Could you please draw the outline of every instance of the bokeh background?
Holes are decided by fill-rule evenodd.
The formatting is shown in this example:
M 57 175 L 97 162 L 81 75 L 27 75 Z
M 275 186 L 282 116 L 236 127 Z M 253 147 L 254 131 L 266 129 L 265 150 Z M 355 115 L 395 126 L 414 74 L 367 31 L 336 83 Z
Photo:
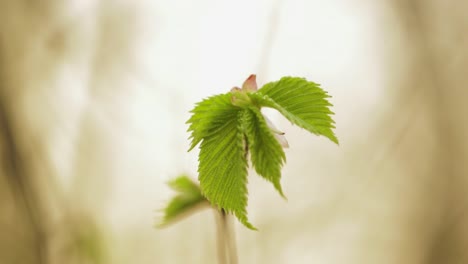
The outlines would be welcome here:
M 286 134 L 291 147 L 286 150 L 288 161 L 283 170 L 282 182 L 288 201 L 283 200 L 270 185 L 252 173 L 249 178 L 249 218 L 260 230 L 253 232 L 236 223 L 239 263 L 294 263 L 365 264 L 468 263 L 468 15 L 468 2 L 461 0 L 345 0 L 201 1 L 0 0 L 0 263 L 5 264 L 82 264 L 216 263 L 215 224 L 212 211 L 203 211 L 163 230 L 153 228 L 161 216 L 158 211 L 172 195 L 165 182 L 184 172 L 196 178 L 197 152 L 187 153 L 188 142 L 185 122 L 194 103 L 210 95 L 226 92 L 233 86 L 239 86 L 249 74 L 256 73 L 260 85 L 287 75 L 305 77 L 322 85 L 331 95 L 340 145 L 336 146 L 324 138 L 311 135 L 292 125 L 272 110 L 267 113 Z

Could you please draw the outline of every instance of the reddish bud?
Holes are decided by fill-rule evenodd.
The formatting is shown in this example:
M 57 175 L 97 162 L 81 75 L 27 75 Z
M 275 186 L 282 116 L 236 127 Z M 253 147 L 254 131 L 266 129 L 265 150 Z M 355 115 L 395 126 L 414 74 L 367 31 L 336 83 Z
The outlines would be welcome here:
M 257 91 L 258 87 L 257 88 L 256 76 L 255 74 L 251 74 L 244 82 L 242 86 L 242 90 L 246 91 L 253 92 Z

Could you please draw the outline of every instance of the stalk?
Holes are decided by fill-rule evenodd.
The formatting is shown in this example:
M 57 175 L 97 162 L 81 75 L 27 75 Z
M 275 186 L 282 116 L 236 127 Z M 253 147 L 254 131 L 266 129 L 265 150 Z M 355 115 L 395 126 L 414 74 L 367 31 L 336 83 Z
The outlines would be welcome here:
M 238 264 L 237 248 L 236 244 L 235 233 L 234 227 L 230 217 L 223 209 L 215 211 L 215 216 L 217 228 L 217 246 L 218 264 Z

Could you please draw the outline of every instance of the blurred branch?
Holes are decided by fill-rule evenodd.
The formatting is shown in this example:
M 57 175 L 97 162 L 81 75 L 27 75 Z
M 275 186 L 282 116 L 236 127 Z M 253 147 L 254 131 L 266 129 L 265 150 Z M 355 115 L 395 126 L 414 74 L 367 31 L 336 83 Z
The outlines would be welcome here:
M 460 206 L 459 193 L 466 193 L 461 184 L 466 176 L 463 172 L 463 152 L 464 137 L 460 138 L 460 120 L 466 119 L 455 99 L 462 94 L 467 95 L 466 89 L 462 92 L 456 89 L 467 85 L 460 84 L 465 81 L 449 69 L 446 61 L 457 56 L 457 39 L 446 39 L 445 33 L 449 27 L 451 31 L 462 33 L 463 29 L 456 21 L 456 15 L 444 7 L 450 4 L 446 2 L 411 0 L 393 1 L 397 16 L 401 19 L 404 33 L 408 40 L 406 44 L 410 55 L 411 71 L 407 77 L 408 85 L 416 89 L 426 88 L 423 97 L 428 106 L 429 115 L 432 119 L 432 132 L 436 139 L 436 148 L 433 154 L 435 162 L 431 164 L 433 177 L 439 180 L 438 189 L 441 193 L 439 197 L 442 201 L 440 211 L 440 219 L 435 227 L 432 244 L 428 250 L 428 263 L 435 263 L 459 261 L 466 256 L 454 253 L 451 248 L 463 247 L 457 238 L 464 234 L 456 234 L 456 222 L 460 223 L 467 206 Z M 453 48 L 445 48 L 440 44 L 443 38 L 443 43 Z M 462 9 L 468 7 L 458 7 Z
M 278 26 L 280 19 L 281 6 L 283 1 L 281 0 L 276 0 L 272 5 L 270 13 L 268 26 L 265 39 L 264 38 L 263 46 L 261 50 L 261 54 L 258 63 L 258 67 L 257 74 L 260 76 L 265 76 L 268 72 L 271 54 L 271 53 L 278 30 Z
M 23 204 L 29 222 L 31 226 L 34 237 L 37 257 L 36 259 L 38 264 L 47 263 L 46 253 L 47 251 L 47 247 L 44 224 L 41 219 L 40 206 L 40 200 L 36 195 L 31 185 L 31 182 L 26 171 L 27 166 L 24 162 L 15 137 L 14 136 L 12 125 L 11 118 L 3 100 L 6 96 L 0 96 L 0 140 L 4 148 L 4 158 L 3 162 L 6 171 L 5 176 L 10 185 L 15 197 L 20 199 L 20 204 Z

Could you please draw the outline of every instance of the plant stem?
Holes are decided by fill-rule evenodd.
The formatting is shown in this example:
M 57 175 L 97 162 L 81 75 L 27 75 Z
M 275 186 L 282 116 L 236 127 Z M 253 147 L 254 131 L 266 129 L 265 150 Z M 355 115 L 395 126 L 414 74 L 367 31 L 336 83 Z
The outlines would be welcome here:
M 234 227 L 230 218 L 228 214 L 222 209 L 220 210 L 216 210 L 217 237 L 218 264 L 238 264 L 237 249 L 236 244 Z
M 217 229 L 217 242 L 216 240 L 217 246 L 217 250 L 218 264 L 227 264 L 226 253 L 227 247 L 224 239 L 226 235 L 225 225 L 224 224 L 224 220 L 222 212 L 214 208 L 215 212 L 215 217 Z
M 231 217 L 223 211 L 222 212 L 223 214 L 226 227 L 226 238 L 228 253 L 230 264 L 238 264 L 238 260 L 236 243 L 235 234 L 234 224 Z

